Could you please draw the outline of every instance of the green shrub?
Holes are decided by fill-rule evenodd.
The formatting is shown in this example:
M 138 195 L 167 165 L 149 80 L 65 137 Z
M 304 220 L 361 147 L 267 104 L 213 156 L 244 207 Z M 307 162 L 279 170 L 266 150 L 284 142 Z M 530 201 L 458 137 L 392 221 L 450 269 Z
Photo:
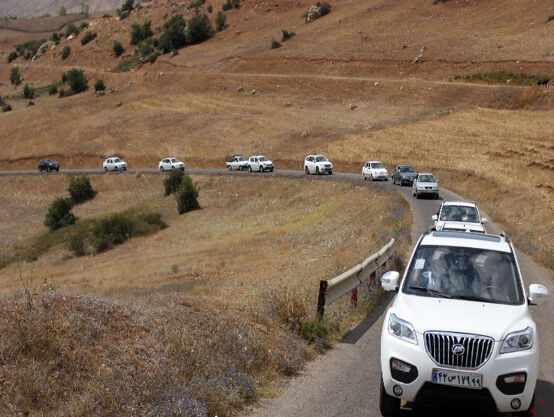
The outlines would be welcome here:
M 217 14 L 216 19 L 216 27 L 217 31 L 222 31 L 226 26 L 226 21 L 227 17 L 225 13 L 221 11 L 220 10 Z
M 10 76 L 10 82 L 15 86 L 19 86 L 22 82 L 22 78 L 18 67 L 14 67 L 11 69 Z
M 84 176 L 80 176 L 71 178 L 68 190 L 71 200 L 75 204 L 79 204 L 84 202 L 90 200 L 95 197 L 96 193 L 92 186 L 88 177 Z
M 54 95 L 58 93 L 58 86 L 54 83 L 52 84 L 51 84 L 48 91 L 49 95 Z
M 16 51 L 11 51 L 8 55 L 7 59 L 7 63 L 10 63 L 16 59 L 17 59 L 18 55 Z
M 63 86 L 61 86 L 58 90 L 59 97 L 62 98 L 66 96 L 66 92 L 63 88 Z
M 95 39 L 96 39 L 97 35 L 95 32 L 86 32 L 82 39 L 81 40 L 82 45 L 86 45 L 87 44 Z
M 44 225 L 48 227 L 52 231 L 75 223 L 76 219 L 71 210 L 72 207 L 70 199 L 56 198 L 53 202 L 49 208 L 45 218 Z
M 100 79 L 96 81 L 94 87 L 95 91 L 105 91 L 106 89 L 106 87 L 104 81 Z
M 169 175 L 165 178 L 164 183 L 164 188 L 166 196 L 173 194 L 178 191 L 182 184 L 185 176 L 183 171 L 177 170 L 172 170 Z
M 226 0 L 222 7 L 223 11 L 227 11 L 233 9 L 233 8 L 237 9 L 240 8 L 240 0 Z
M 62 50 L 61 56 L 63 60 L 67 59 L 69 56 L 71 52 L 71 49 L 69 45 L 66 45 Z
M 87 247 L 87 238 L 88 234 L 86 230 L 79 230 L 72 234 L 68 239 L 66 247 L 71 251 L 77 256 L 82 256 L 86 255 Z
M 10 105 L 6 103 L 2 107 L 2 112 L 4 113 L 12 111 L 12 109 L 11 105 Z
M 183 181 L 175 196 L 177 203 L 177 209 L 179 214 L 183 214 L 200 208 L 197 198 L 198 198 L 199 190 L 198 188 L 192 181 L 189 176 L 184 176 Z
M 77 94 L 86 91 L 88 88 L 88 82 L 84 74 L 83 70 L 77 69 L 74 68 L 66 72 L 62 75 L 62 83 L 68 84 L 71 94 Z
M 158 43 L 157 39 L 150 38 L 140 42 L 137 48 L 136 52 L 138 55 L 141 62 L 148 62 L 153 63 L 158 59 L 159 54 L 155 47 Z
M 134 0 L 126 0 L 122 7 L 119 10 L 122 12 L 131 12 L 134 8 Z
M 185 20 L 181 14 L 176 14 L 178 15 L 173 16 L 169 22 L 164 25 L 165 30 L 161 37 L 159 41 L 159 46 L 163 51 L 165 53 L 182 48 L 187 45 L 187 39 L 185 30 L 186 28 L 186 24 Z
M 119 41 L 114 41 L 113 44 L 112 49 L 116 57 L 120 57 L 124 52 L 125 50 L 122 45 Z
M 205 0 L 192 0 L 190 4 L 188 6 L 189 9 L 197 8 L 204 4 L 205 2 Z
M 36 93 L 35 89 L 26 84 L 25 85 L 23 91 L 23 97 L 27 99 L 32 99 L 35 97 Z
M 16 51 L 18 56 L 22 57 L 27 60 L 32 59 L 36 54 L 40 46 L 46 42 L 46 39 L 40 39 L 36 40 L 31 40 L 16 46 Z
M 56 43 L 56 44 L 60 42 L 60 37 L 59 33 L 55 32 L 51 35 L 50 39 L 51 41 Z
M 65 36 L 66 38 L 73 34 L 76 36 L 78 36 L 80 32 L 78 28 L 72 23 L 71 23 L 67 25 L 65 31 Z
M 89 28 L 89 24 L 86 22 L 82 22 L 80 26 L 79 25 L 79 30 L 81 31 L 85 30 Z
M 282 46 L 279 42 L 274 39 L 272 39 L 271 44 L 271 49 L 276 49 L 281 47 Z
M 131 45 L 137 45 L 142 41 L 154 35 L 151 29 L 151 21 L 146 21 L 143 25 L 137 24 L 133 24 L 131 28 L 131 42 L 130 40 Z
M 161 220 L 161 214 L 157 213 L 135 214 L 131 212 L 124 212 L 111 215 L 99 221 L 94 225 L 93 230 L 92 244 L 98 252 L 105 251 L 116 245 L 122 244 L 131 237 L 149 235 L 168 226 Z
M 27 105 L 27 107 L 30 107 L 35 105 L 36 104 L 32 101 L 29 101 Z
M 318 2 L 317 1 L 316 6 L 320 8 L 322 17 L 330 13 L 331 11 L 331 5 L 327 2 Z
M 282 29 L 282 42 L 284 42 L 291 39 L 295 36 L 295 32 L 289 32 L 286 30 Z
M 213 29 L 210 22 L 209 17 L 205 14 L 197 14 L 190 19 L 187 26 L 187 39 L 188 43 L 193 44 L 197 44 L 202 42 L 210 38 L 213 34 Z

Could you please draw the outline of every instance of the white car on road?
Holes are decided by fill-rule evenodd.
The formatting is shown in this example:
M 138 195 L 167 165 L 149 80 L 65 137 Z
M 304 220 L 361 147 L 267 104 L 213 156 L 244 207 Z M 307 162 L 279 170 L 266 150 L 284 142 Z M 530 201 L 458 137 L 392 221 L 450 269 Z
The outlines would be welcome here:
M 273 162 L 262 155 L 256 156 L 251 156 L 248 161 L 248 168 L 250 172 L 263 172 L 268 171 L 273 172 L 274 168 Z
M 103 163 L 103 170 L 104 172 L 113 171 L 126 171 L 127 169 L 127 164 L 121 158 L 117 157 L 108 157 Z
M 172 157 L 168 157 L 163 159 L 159 162 L 159 170 L 162 172 L 174 170 L 178 170 L 185 171 L 185 167 L 186 167 L 184 163 L 176 158 Z
M 226 158 L 226 165 L 229 171 L 236 170 L 240 170 L 240 171 L 244 170 L 248 168 L 248 160 L 244 158 L 244 155 L 240 155 L 236 154 L 238 155 L 228 156 Z
M 455 201 L 443 202 L 437 215 L 433 215 L 432 219 L 435 223 L 435 230 L 456 230 L 477 232 L 484 233 L 486 232 L 483 225 L 487 223 L 487 219 L 480 216 L 479 211 L 475 203 Z
M 321 155 L 309 155 L 305 158 L 304 167 L 304 171 L 306 175 L 312 174 L 316 174 L 318 175 L 323 174 L 327 174 L 331 175 L 333 172 L 333 165 L 325 156 Z
M 366 162 L 362 169 L 362 176 L 364 180 L 371 179 L 371 181 L 377 180 L 381 180 L 388 181 L 388 172 L 384 165 L 378 161 L 370 161 Z
M 507 237 L 465 232 L 429 231 L 419 239 L 403 278 L 395 271 L 388 272 L 381 279 L 383 289 L 397 293 L 385 316 L 381 336 L 381 364 L 382 378 L 380 400 L 380 409 L 383 416 L 397 416 L 402 400 L 416 408 L 471 405 L 479 407 L 479 416 L 488 408 L 496 412 L 530 416 L 533 405 L 539 360 L 539 348 L 537 327 L 531 315 L 530 306 L 542 303 L 548 298 L 548 290 L 542 285 L 532 284 L 526 294 L 513 246 Z

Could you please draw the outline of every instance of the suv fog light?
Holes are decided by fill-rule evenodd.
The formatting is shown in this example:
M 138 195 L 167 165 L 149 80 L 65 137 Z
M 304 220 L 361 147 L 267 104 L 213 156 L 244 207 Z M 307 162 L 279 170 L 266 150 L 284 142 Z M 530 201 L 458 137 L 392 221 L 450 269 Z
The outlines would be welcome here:
M 521 401 L 518 399 L 516 398 L 511 401 L 511 406 L 513 410 L 517 410 L 519 409 L 521 405 Z
M 525 372 L 520 374 L 515 374 L 507 376 L 504 377 L 504 382 L 507 384 L 512 384 L 516 383 L 521 384 L 526 382 L 526 376 Z
M 403 392 L 402 386 L 396 385 L 393 387 L 393 391 L 396 396 L 401 396 Z M 512 400 L 512 404 L 513 402 L 515 400 Z M 512 406 L 513 408 L 513 405 Z M 519 406 L 518 407 L 519 409 Z
M 408 364 L 399 360 L 395 359 L 391 359 L 391 367 L 393 370 L 397 370 L 405 373 L 409 373 L 411 371 L 412 367 Z

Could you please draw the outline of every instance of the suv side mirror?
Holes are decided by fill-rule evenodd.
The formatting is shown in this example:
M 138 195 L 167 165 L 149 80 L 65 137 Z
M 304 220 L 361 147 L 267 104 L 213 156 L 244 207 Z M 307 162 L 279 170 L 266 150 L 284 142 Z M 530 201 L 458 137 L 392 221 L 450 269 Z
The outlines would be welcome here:
M 530 305 L 538 305 L 544 303 L 548 298 L 549 294 L 548 290 L 545 286 L 538 284 L 531 284 L 529 287 L 529 292 L 528 301 Z
M 398 272 L 396 271 L 390 271 L 386 273 L 381 277 L 381 282 L 382 288 L 386 291 L 397 291 L 399 287 L 399 280 L 400 276 Z
M 482 224 L 485 224 L 489 221 L 485 218 L 482 218 L 481 221 Z
M 436 222 L 438 219 L 438 215 L 433 215 L 432 218 L 432 220 Z

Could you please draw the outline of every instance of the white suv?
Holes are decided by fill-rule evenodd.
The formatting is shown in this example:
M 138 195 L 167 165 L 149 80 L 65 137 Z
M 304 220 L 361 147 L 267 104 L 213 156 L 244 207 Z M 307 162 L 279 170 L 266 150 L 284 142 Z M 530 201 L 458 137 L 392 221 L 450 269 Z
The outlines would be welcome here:
M 475 203 L 462 202 L 458 201 L 450 201 L 442 203 L 442 204 L 437 215 L 433 215 L 432 219 L 435 223 L 436 230 L 456 230 L 477 232 L 482 233 L 486 233 L 483 225 L 487 223 L 487 219 L 481 217 L 478 209 Z
M 178 170 L 185 171 L 186 167 L 184 163 L 176 158 L 172 157 L 168 157 L 163 159 L 159 162 L 159 170 L 162 172 L 173 170 Z
M 412 408 L 475 405 L 481 410 L 488 408 L 501 413 L 515 413 L 519 416 L 530 416 L 533 405 L 539 358 L 539 349 L 537 329 L 528 307 L 543 302 L 548 298 L 548 290 L 542 285 L 530 285 L 527 299 L 513 245 L 504 235 L 496 236 L 465 232 L 429 231 L 420 238 L 401 282 L 398 272 L 388 272 L 381 279 L 383 289 L 398 292 L 385 316 L 381 337 L 381 364 L 382 376 L 380 407 L 383 416 L 393 416 L 398 414 L 402 401 Z
M 312 174 L 316 174 L 318 175 L 328 173 L 326 174 L 332 175 L 333 171 L 333 165 L 327 158 L 322 155 L 309 155 L 305 158 L 304 167 L 304 171 L 306 175 Z
M 368 161 L 362 169 L 362 176 L 364 180 L 371 179 L 371 181 L 377 180 L 381 180 L 388 181 L 388 173 L 385 167 L 381 162 L 377 161 Z

